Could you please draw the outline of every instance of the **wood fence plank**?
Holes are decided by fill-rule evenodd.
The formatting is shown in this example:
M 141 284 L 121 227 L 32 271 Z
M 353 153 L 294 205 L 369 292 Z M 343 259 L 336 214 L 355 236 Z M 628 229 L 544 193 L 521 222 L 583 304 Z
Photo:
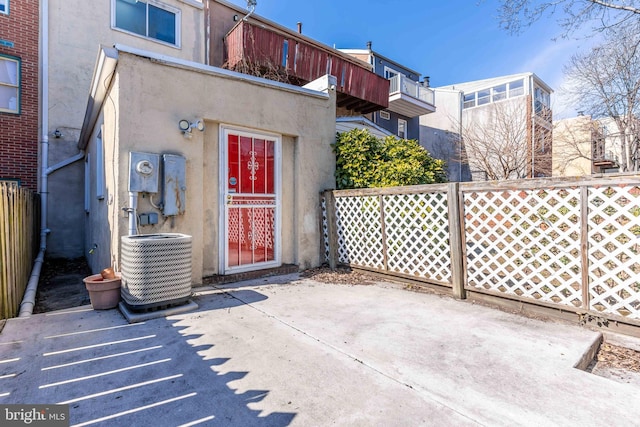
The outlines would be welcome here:
M 452 276 L 452 291 L 455 298 L 461 299 L 465 299 L 466 295 L 464 283 L 464 270 L 463 270 L 465 254 L 462 244 L 462 239 L 464 223 L 461 218 L 461 214 L 459 190 L 459 183 L 450 183 L 448 188 L 447 197 L 449 228 L 449 236 Z

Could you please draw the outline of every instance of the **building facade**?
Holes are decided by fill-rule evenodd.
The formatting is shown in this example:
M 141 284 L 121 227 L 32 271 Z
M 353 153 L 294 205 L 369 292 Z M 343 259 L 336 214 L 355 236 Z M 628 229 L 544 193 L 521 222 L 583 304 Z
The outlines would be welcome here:
M 550 102 L 551 88 L 533 73 L 523 73 L 434 88 L 437 108 L 436 113 L 420 116 L 420 141 L 434 156 L 447 161 L 449 179 L 453 181 L 482 180 L 496 180 L 552 176 L 552 113 Z
M 47 0 L 48 9 L 42 19 L 46 21 L 46 34 L 42 35 L 48 59 L 47 92 L 48 118 L 44 132 L 48 140 L 49 165 L 71 162 L 48 176 L 48 227 L 50 231 L 47 249 L 48 256 L 71 258 L 86 255 L 84 225 L 88 218 L 83 208 L 85 167 L 83 154 L 77 144 L 91 88 L 95 59 L 101 45 L 110 46 L 121 44 L 188 61 L 205 63 L 205 43 L 204 4 L 198 0 L 177 0 L 145 1 L 111 0 L 96 2 L 89 2 L 82 0 Z
M 624 138 L 615 119 L 610 117 L 595 119 L 586 115 L 580 115 L 576 117 L 565 119 L 554 122 L 554 147 L 553 164 L 554 176 L 579 176 L 593 174 L 624 172 L 626 163 L 632 166 L 633 160 L 627 161 L 626 156 L 632 158 L 633 146 L 627 152 L 625 142 L 631 138 Z
M 0 130 L 0 180 L 10 180 L 36 191 L 38 187 L 38 150 L 39 96 L 38 88 L 39 11 L 39 0 L 0 0 Z
M 96 54 L 101 46 L 121 45 L 183 61 L 226 68 L 301 86 L 328 74 L 336 76 L 337 108 L 360 114 L 378 110 L 388 105 L 389 81 L 372 73 L 368 64 L 263 18 L 234 4 L 221 0 L 110 0 L 98 2 L 79 0 L 46 0 L 46 15 L 41 18 L 47 25 L 43 38 L 49 64 L 47 99 L 48 119 L 43 132 L 48 138 L 49 165 L 63 165 L 48 177 L 48 216 L 49 220 L 48 255 L 56 257 L 75 257 L 87 254 L 86 245 L 92 246 L 78 225 L 87 221 L 87 215 L 83 208 L 83 185 L 86 159 L 77 142 L 87 106 L 87 95 L 91 89 Z M 284 73 L 287 77 L 263 75 L 265 63 L 276 66 L 277 75 Z M 139 74 L 140 81 L 147 78 Z M 313 58 L 322 60 L 313 63 Z
M 429 88 L 428 77 L 420 82 L 421 74 L 372 50 L 372 43 L 368 42 L 366 49 L 339 49 L 342 51 L 371 65 L 373 72 L 389 81 L 389 104 L 387 108 L 373 112 L 371 119 L 375 124 L 385 129 L 401 138 L 418 140 L 420 136 L 419 129 L 419 117 L 435 112 L 434 91 Z

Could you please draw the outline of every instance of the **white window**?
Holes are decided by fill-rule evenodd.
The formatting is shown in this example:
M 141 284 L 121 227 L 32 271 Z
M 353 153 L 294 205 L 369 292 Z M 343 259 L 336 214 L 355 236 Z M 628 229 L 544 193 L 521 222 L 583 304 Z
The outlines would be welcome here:
M 384 69 L 384 75 L 386 79 L 390 79 L 400 74 L 399 72 L 390 68 L 385 66 Z
M 0 14 L 9 14 L 9 0 L 0 0 Z
M 390 113 L 387 111 L 380 111 L 379 114 L 380 118 L 386 120 L 390 120 Z
M 488 104 L 490 101 L 490 96 L 491 90 L 489 89 L 484 89 L 486 90 L 481 90 L 477 92 L 477 105 L 481 105 Z
M 180 10 L 153 0 L 112 0 L 112 27 L 117 29 L 161 42 L 180 47 L 180 18 L 181 14 Z
M 500 101 L 501 100 L 506 99 L 507 93 L 507 84 L 503 84 L 492 88 L 492 102 Z
M 398 119 L 398 137 L 405 139 L 407 136 L 407 124 L 406 120 L 400 119 Z
M 0 112 L 14 113 L 17 114 L 20 112 L 20 61 L 18 58 L 0 55 Z
M 464 94 L 464 103 L 463 108 L 471 108 L 476 106 L 476 101 L 475 96 L 476 98 L 476 94 L 475 92 L 467 94 Z
M 509 83 L 509 98 L 519 96 L 524 94 L 524 82 L 521 78 L 521 80 L 517 80 Z

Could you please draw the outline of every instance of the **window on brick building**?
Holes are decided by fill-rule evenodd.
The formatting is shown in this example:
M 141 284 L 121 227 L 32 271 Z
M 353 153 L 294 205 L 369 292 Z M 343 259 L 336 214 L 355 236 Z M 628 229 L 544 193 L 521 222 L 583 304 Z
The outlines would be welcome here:
M 0 112 L 14 113 L 18 115 L 20 107 L 20 59 L 8 56 L 0 55 Z
M 9 14 L 9 0 L 0 0 L 0 14 Z
M 176 46 L 180 46 L 180 10 L 153 0 L 112 0 L 112 27 L 117 29 Z

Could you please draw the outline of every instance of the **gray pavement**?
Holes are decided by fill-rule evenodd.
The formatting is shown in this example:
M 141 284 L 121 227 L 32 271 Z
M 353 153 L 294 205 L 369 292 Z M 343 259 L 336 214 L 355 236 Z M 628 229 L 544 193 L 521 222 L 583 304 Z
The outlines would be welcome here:
M 157 426 L 192 425 L 253 426 L 489 425 L 629 426 L 640 424 L 640 387 L 621 383 L 572 368 L 598 337 L 598 333 L 570 325 L 526 318 L 438 295 L 410 292 L 393 283 L 359 286 L 325 284 L 291 275 L 196 290 L 196 311 L 129 325 L 118 310 L 94 311 L 88 306 L 9 320 L 0 335 L 0 403 L 69 403 L 72 425 Z

